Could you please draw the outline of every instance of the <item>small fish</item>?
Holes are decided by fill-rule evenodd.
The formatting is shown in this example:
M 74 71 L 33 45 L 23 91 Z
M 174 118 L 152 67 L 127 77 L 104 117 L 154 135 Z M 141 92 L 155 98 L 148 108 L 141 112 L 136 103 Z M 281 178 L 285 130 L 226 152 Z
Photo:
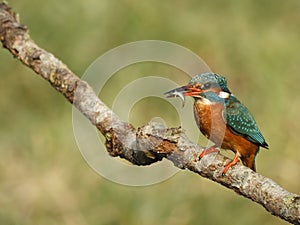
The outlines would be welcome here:
M 165 93 L 163 94 L 165 94 L 167 98 L 179 97 L 182 101 L 182 107 L 184 107 L 185 103 L 185 97 L 181 89 L 182 88 L 178 88 L 174 89 Z

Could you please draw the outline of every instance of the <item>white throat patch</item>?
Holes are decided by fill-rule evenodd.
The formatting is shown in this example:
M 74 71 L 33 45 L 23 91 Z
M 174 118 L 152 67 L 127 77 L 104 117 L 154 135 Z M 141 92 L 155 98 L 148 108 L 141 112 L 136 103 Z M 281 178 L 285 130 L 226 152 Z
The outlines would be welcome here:
M 230 93 L 221 91 L 221 93 L 220 91 L 218 95 L 220 98 L 227 99 L 230 97 Z
M 214 103 L 209 100 L 201 96 L 197 96 L 196 98 L 202 103 L 200 104 L 207 105 L 211 105 Z

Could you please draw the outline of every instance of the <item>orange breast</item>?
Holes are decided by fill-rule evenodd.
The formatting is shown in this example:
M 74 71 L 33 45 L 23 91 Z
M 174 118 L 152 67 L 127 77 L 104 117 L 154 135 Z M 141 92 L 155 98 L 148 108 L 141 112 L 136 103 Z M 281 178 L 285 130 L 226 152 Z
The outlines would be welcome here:
M 208 104 L 207 102 L 200 100 L 202 99 L 197 100 L 196 102 L 195 100 L 194 109 L 194 113 L 195 119 L 200 130 L 203 134 L 217 145 L 220 146 L 222 145 L 225 134 L 227 129 L 226 130 L 226 125 L 224 120 L 222 116 L 223 106 L 224 105 L 216 103 Z
M 228 128 L 222 115 L 223 109 L 223 104 L 216 103 L 208 104 L 200 100 L 196 100 L 194 106 L 194 111 L 195 119 L 200 130 L 204 135 L 218 146 L 224 149 L 229 149 L 236 153 L 238 152 L 243 163 L 245 165 L 255 170 L 255 162 L 254 164 L 255 156 L 258 151 L 258 146 L 255 144 L 249 141 L 242 136 L 238 135 L 234 133 Z

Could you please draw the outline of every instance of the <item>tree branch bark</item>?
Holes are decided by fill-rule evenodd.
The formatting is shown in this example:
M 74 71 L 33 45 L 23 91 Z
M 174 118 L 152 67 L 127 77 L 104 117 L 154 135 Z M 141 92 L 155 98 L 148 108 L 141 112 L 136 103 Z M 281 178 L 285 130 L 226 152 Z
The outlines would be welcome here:
M 220 154 L 211 154 L 206 156 L 199 161 L 198 155 L 204 149 L 189 140 L 181 128 L 167 128 L 157 123 L 150 123 L 140 128 L 136 129 L 130 124 L 121 121 L 97 96 L 89 85 L 80 79 L 63 63 L 50 53 L 36 45 L 29 35 L 26 26 L 20 24 L 15 13 L 4 3 L 0 3 L 0 37 L 3 47 L 9 50 L 12 54 L 15 57 L 25 65 L 33 70 L 47 81 L 84 115 L 89 119 L 92 124 L 96 126 L 106 139 L 106 147 L 108 152 L 111 156 L 124 158 L 134 164 L 139 165 L 147 165 L 161 160 L 165 158 L 173 162 L 176 167 L 183 169 L 187 169 L 218 183 L 255 202 L 261 205 L 272 214 L 294 224 L 300 224 L 300 196 L 287 191 L 270 179 L 259 174 L 240 164 L 235 165 L 223 176 L 222 171 L 225 164 L 230 160 Z

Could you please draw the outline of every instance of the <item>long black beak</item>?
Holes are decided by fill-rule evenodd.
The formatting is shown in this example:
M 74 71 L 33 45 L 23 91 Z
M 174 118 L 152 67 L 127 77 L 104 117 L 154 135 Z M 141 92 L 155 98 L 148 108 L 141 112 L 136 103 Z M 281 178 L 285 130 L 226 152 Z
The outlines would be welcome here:
M 185 96 L 197 97 L 200 94 L 204 92 L 203 90 L 197 87 L 193 87 L 192 85 L 186 85 L 172 90 L 165 93 L 164 93 L 168 98 L 173 97 L 178 97 L 183 98 Z
M 182 101 L 182 107 L 184 107 L 185 101 L 185 95 L 188 91 L 189 92 L 190 85 L 185 85 L 187 86 L 184 86 L 177 88 L 174 89 L 164 93 L 164 96 L 165 94 L 167 98 L 179 97 Z
M 189 90 L 189 85 L 185 85 L 187 86 L 184 86 L 177 88 L 174 89 L 164 93 L 164 96 L 165 94 L 167 98 L 180 97 L 183 101 L 184 99 L 184 93 L 188 92 Z
M 188 85 L 177 88 L 169 91 L 165 93 L 163 94 L 165 94 L 167 98 L 180 97 L 183 103 L 183 107 L 184 106 L 185 100 L 185 96 L 198 97 L 199 95 L 199 94 L 203 93 L 203 90 L 200 89 L 192 86 L 193 85 L 188 84 Z

